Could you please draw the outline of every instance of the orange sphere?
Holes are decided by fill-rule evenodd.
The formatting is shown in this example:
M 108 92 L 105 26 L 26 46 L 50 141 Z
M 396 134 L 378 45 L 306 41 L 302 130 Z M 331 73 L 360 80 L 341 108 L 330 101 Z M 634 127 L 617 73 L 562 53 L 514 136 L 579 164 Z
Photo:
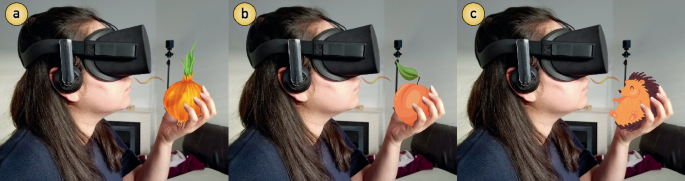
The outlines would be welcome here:
M 408 83 L 403 85 L 399 88 L 395 94 L 394 101 L 394 105 L 395 111 L 401 120 L 408 125 L 412 126 L 417 119 L 418 115 L 412 107 L 412 104 L 415 104 L 420 107 L 423 111 L 426 117 L 429 117 L 428 107 L 423 103 L 422 98 L 424 97 L 428 98 L 429 91 L 426 87 L 412 83 Z

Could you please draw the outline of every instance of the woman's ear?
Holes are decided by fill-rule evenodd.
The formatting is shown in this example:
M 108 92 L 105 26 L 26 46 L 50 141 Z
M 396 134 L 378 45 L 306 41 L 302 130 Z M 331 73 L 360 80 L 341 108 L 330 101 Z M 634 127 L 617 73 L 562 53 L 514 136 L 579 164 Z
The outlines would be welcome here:
M 299 93 L 294 93 L 288 92 L 289 95 L 294 98 L 298 101 L 301 102 L 305 102 L 308 100 L 307 91 L 306 89 L 306 91 Z M 284 88 L 282 79 L 284 71 L 285 71 L 286 67 L 281 67 L 278 71 L 278 80 L 282 88 L 287 92 L 288 91 Z
M 59 93 L 69 101 L 72 102 L 77 102 L 79 99 L 79 95 L 76 93 L 80 92 L 78 91 L 71 93 L 63 93 L 58 91 Z M 57 67 L 52 67 L 49 73 L 49 77 L 54 90 L 58 90 L 55 87 L 54 77 L 55 73 L 58 69 Z
M 511 81 L 511 77 L 512 73 L 515 69 L 515 67 L 509 67 L 511 68 L 507 69 L 506 75 L 506 79 L 511 89 L 515 91 L 518 95 L 528 102 L 534 102 L 536 99 L 536 95 L 534 94 L 537 90 L 534 91 L 529 93 L 522 93 L 516 92 L 512 85 Z

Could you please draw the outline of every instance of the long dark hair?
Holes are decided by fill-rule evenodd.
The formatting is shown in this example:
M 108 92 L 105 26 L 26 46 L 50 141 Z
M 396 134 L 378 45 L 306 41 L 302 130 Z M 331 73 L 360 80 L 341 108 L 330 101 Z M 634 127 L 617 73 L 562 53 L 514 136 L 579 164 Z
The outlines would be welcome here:
M 93 141 L 97 143 L 105 156 L 108 168 L 118 173 L 121 169 L 121 159 L 123 151 L 117 144 L 114 135 L 108 128 L 108 123 L 100 121 L 97 125 L 91 138 L 87 137 L 85 133 L 80 130 L 68 108 L 67 100 L 54 89 L 50 79 L 49 73 L 52 67 L 60 67 L 60 60 L 59 55 L 45 55 L 29 66 L 17 84 L 11 102 L 11 115 L 16 129 L 26 129 L 30 131 L 43 142 L 50 152 L 55 162 L 63 180 L 99 180 L 103 179 L 96 166 L 92 154 L 92 147 Z M 83 40 L 87 35 L 81 25 L 93 21 L 102 21 L 92 10 L 74 7 L 54 7 L 45 12 L 33 15 L 29 18 L 25 25 L 21 28 L 18 41 L 18 47 L 20 51 L 24 51 L 32 44 L 44 39 L 64 39 Z M 82 62 L 79 58 L 75 57 L 75 67 L 85 72 Z
M 274 144 L 285 164 L 287 170 L 292 180 L 331 180 L 322 160 L 320 147 L 321 141 L 331 147 L 330 151 L 334 156 L 336 167 L 341 170 L 348 172 L 351 149 L 345 145 L 342 133 L 335 129 L 336 123 L 331 121 L 326 123 L 320 138 L 316 138 L 315 134 L 308 130 L 296 106 L 296 102 L 281 86 L 278 79 L 278 72 L 279 68 L 288 66 L 288 55 L 274 55 L 257 67 L 245 84 L 240 100 L 239 111 L 242 122 L 246 129 L 256 129 Z M 249 30 L 247 40 L 247 50 L 252 51 L 262 43 L 272 39 L 288 39 L 295 38 L 305 40 L 311 40 L 316 34 L 309 28 L 310 24 L 320 21 L 327 21 L 339 25 L 326 17 L 321 10 L 304 7 L 284 7 L 272 12 L 259 16 Z M 310 72 L 314 72 L 309 60 L 305 58 L 303 64 Z M 317 83 L 312 81 L 312 85 Z
M 578 171 L 578 158 L 580 150 L 574 145 L 571 135 L 564 127 L 566 123 L 557 121 L 547 139 L 535 127 L 525 107 L 524 101 L 510 86 L 506 78 L 506 73 L 508 68 L 517 66 L 517 59 L 515 55 L 504 55 L 485 67 L 483 71 L 474 83 L 468 102 L 467 111 L 472 126 L 476 129 L 480 128 L 486 130 L 504 146 L 513 164 L 520 180 L 560 180 L 549 157 L 550 152 L 546 144 L 551 144 L 548 139 L 557 145 L 557 150 L 561 153 L 566 170 Z M 531 7 L 513 7 L 487 17 L 477 31 L 475 45 L 479 52 L 491 43 L 500 39 L 524 39 L 539 40 L 545 35 L 538 29 L 538 25 L 551 21 L 556 21 L 567 25 L 555 17 L 549 10 Z M 542 71 L 537 60 L 532 57 L 532 65 L 538 72 Z M 537 89 L 544 89 L 543 84 Z

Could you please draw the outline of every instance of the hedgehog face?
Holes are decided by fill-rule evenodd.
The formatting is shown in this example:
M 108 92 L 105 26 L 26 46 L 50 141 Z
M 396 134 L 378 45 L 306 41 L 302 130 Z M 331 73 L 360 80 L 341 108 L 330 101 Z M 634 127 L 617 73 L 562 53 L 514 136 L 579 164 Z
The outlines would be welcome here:
M 641 91 L 645 89 L 644 84 L 644 80 L 627 80 L 625 81 L 626 85 L 621 91 L 621 95 L 628 97 L 637 97 L 640 93 Z

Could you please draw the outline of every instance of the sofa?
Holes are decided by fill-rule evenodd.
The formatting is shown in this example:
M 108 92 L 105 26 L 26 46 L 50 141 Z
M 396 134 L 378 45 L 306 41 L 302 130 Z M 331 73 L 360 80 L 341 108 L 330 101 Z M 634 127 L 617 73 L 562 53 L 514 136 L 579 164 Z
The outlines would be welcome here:
M 413 155 L 420 154 L 433 164 L 434 166 L 433 170 L 424 170 L 396 179 L 399 181 L 426 180 L 457 180 L 457 128 L 455 127 L 438 123 L 434 123 L 424 131 L 412 137 L 410 151 Z
M 649 180 L 685 180 L 685 127 L 678 126 L 666 123 L 662 123 L 661 125 L 649 133 L 642 136 L 639 145 L 639 151 L 642 155 L 649 154 L 657 161 L 662 164 L 662 169 L 649 171 L 629 178 L 624 180 L 632 181 Z
M 208 123 L 205 124 L 192 133 L 185 136 L 182 145 L 182 151 L 185 155 L 192 154 L 205 165 L 205 169 L 192 171 L 172 178 L 167 180 L 174 181 L 197 180 L 228 180 L 228 127 Z

